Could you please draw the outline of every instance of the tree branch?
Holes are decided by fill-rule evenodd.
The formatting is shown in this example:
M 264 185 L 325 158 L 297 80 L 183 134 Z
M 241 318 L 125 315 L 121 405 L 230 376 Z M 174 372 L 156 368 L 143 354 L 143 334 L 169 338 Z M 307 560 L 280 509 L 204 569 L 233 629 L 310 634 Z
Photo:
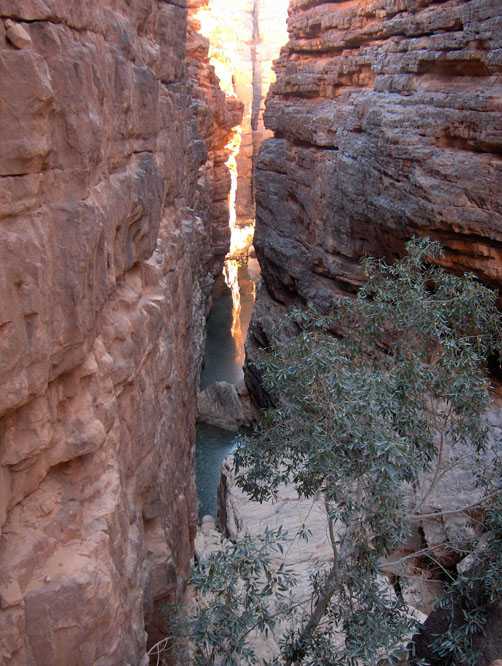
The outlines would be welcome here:
M 306 655 L 306 649 L 313 637 L 315 631 L 319 625 L 328 608 L 332 598 L 337 588 L 338 569 L 335 563 L 330 571 L 321 593 L 316 603 L 312 614 L 309 620 L 301 632 L 299 637 L 296 641 L 290 656 L 285 659 L 285 666 L 295 666 L 301 663 Z
M 482 506 L 489 500 L 497 496 L 498 495 L 502 494 L 502 488 L 500 488 L 486 496 L 476 503 L 466 506 L 457 509 L 439 512 L 424 514 L 409 514 L 407 516 L 410 520 L 419 521 L 423 519 L 432 518 L 436 518 L 448 515 L 452 515 L 465 512 L 472 509 L 478 508 Z

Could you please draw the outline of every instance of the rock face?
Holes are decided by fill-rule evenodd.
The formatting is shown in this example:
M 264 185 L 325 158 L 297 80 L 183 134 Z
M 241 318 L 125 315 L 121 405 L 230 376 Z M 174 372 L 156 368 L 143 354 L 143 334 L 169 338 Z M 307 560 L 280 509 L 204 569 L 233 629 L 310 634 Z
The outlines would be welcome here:
M 265 121 L 276 136 L 263 145 L 257 168 L 257 223 L 255 244 L 265 283 L 260 291 L 248 346 L 248 386 L 262 406 L 268 398 L 256 390 L 258 382 L 252 363 L 255 346 L 266 346 L 275 333 L 277 319 L 292 302 L 313 302 L 322 308 L 339 293 L 353 293 L 363 280 L 359 260 L 369 254 L 391 259 L 402 252 L 404 241 L 417 233 L 439 239 L 446 248 L 445 266 L 457 271 L 474 270 L 487 284 L 502 286 L 502 31 L 502 4 L 494 0 L 432 2 L 420 0 L 333 3 L 316 0 L 293 0 L 290 5 L 289 42 L 276 65 L 278 79 L 269 96 Z M 458 485 L 469 495 L 470 483 L 457 477 L 455 489 L 442 484 L 443 497 L 429 498 L 434 506 L 449 508 L 452 501 L 462 501 Z M 430 544 L 444 538 L 453 526 L 430 522 L 422 526 Z
M 239 85 L 239 75 L 236 76 L 236 85 L 238 97 L 244 102 L 245 112 L 242 125 L 242 141 L 237 163 L 239 176 L 236 202 L 238 219 L 241 223 L 254 223 L 256 214 L 254 172 L 257 158 L 261 146 L 265 139 L 273 134 L 265 128 L 264 119 L 265 101 L 271 85 L 275 80 L 275 73 L 273 67 L 274 60 L 279 56 L 281 48 L 287 41 L 287 17 L 289 0 L 247 0 L 249 6 L 250 30 L 251 39 L 247 42 L 250 67 L 242 68 L 252 73 L 251 85 L 242 85 L 245 81 Z
M 277 319 L 292 302 L 313 302 L 322 307 L 338 294 L 354 292 L 363 280 L 359 261 L 367 254 L 392 258 L 402 252 L 404 241 L 417 233 L 439 239 L 446 248 L 445 266 L 457 271 L 474 270 L 486 284 L 502 287 L 502 4 L 497 0 L 450 0 L 440 3 L 429 0 L 383 0 L 334 3 L 317 0 L 291 0 L 289 15 L 289 42 L 276 64 L 277 80 L 267 101 L 266 126 L 276 134 L 263 145 L 257 167 L 257 223 L 255 244 L 265 283 L 259 295 L 247 351 L 251 361 L 254 346 L 266 346 L 275 332 Z M 249 386 L 263 404 L 267 398 L 256 393 L 257 378 L 250 372 L 247 378 Z
M 192 466 L 197 384 L 208 295 L 228 247 L 227 200 L 230 180 L 224 166 L 231 128 L 241 120 L 240 104 L 226 101 L 207 57 L 208 45 L 189 18 L 185 2 L 92 0 L 80 4 L 63 0 L 3 0 L 0 15 L 0 387 L 0 663 L 12 665 L 135 665 L 146 662 L 145 617 L 153 637 L 164 629 L 150 622 L 159 603 L 180 598 L 193 549 L 196 511 Z M 191 12 L 202 3 L 190 1 Z
M 255 245 L 264 277 L 247 346 L 248 358 L 247 384 L 261 407 L 270 400 L 261 389 L 254 361 L 256 347 L 266 347 L 277 332 L 277 320 L 292 303 L 330 304 L 336 295 L 356 292 L 363 279 L 359 261 L 368 254 L 392 259 L 402 254 L 405 241 L 414 235 L 428 235 L 442 242 L 446 249 L 444 266 L 458 272 L 475 271 L 486 284 L 501 288 L 502 276 L 502 5 L 499 0 L 386 0 L 339 2 L 316 0 L 290 0 L 288 44 L 276 65 L 277 81 L 270 93 L 264 121 L 275 137 L 263 144 L 256 171 L 257 223 Z M 430 544 L 455 540 L 466 527 L 457 517 L 422 523 L 423 538 Z M 429 498 L 432 512 L 460 501 L 472 490 L 460 476 L 440 488 L 442 494 Z M 435 592 L 424 579 L 425 590 L 408 589 L 408 595 L 423 611 L 429 611 Z M 487 641 L 491 645 L 500 632 L 493 620 Z M 501 655 L 491 651 L 486 653 L 486 663 Z
M 243 226 L 254 222 L 255 214 L 253 171 L 256 157 L 263 140 L 272 134 L 264 128 L 263 116 L 266 96 L 275 75 L 273 71 L 273 62 L 279 55 L 280 50 L 287 40 L 287 29 L 286 25 L 289 0 L 220 0 L 209 0 L 207 9 L 202 16 L 203 31 L 211 40 L 211 55 L 225 90 L 236 95 L 244 105 L 244 114 L 240 130 L 240 147 L 237 159 L 238 181 L 236 195 L 236 211 L 238 223 Z
M 322 500 L 300 499 L 292 487 L 280 486 L 277 502 L 265 502 L 261 504 L 251 501 L 236 485 L 234 480 L 233 459 L 229 457 L 223 465 L 219 496 L 219 524 L 226 537 L 232 540 L 237 540 L 247 534 L 253 537 L 263 534 L 266 528 L 273 530 L 282 526 L 287 533 L 289 540 L 284 543 L 284 554 L 277 553 L 274 559 L 277 566 L 283 564 L 297 577 L 297 583 L 292 593 L 295 604 L 308 604 L 310 589 L 310 575 L 323 566 L 328 566 L 332 557 L 332 551 L 326 523 L 326 515 Z M 279 643 L 282 635 L 286 633 L 287 625 L 281 622 L 271 632 L 267 641 L 261 636 L 255 641 L 258 657 L 272 661 L 280 655 Z M 306 521 L 312 534 L 308 542 L 296 537 L 297 533 Z M 291 618 L 295 615 L 292 611 Z
M 310 498 L 300 498 L 292 487 L 280 485 L 276 500 L 259 503 L 251 500 L 236 484 L 232 458 L 228 458 L 223 465 L 219 494 L 219 523 L 225 537 L 235 541 L 247 534 L 254 538 L 263 534 L 266 528 L 273 530 L 282 527 L 287 535 L 284 545 L 284 552 L 273 556 L 276 566 L 284 565 L 295 575 L 296 583 L 291 592 L 293 602 L 291 612 L 272 629 L 268 638 L 259 635 L 252 641 L 258 657 L 271 661 L 279 656 L 281 639 L 292 628 L 297 629 L 302 625 L 310 611 L 312 598 L 311 576 L 320 570 L 328 570 L 332 563 L 333 553 L 327 526 L 326 510 L 322 497 Z M 209 554 L 219 546 L 206 527 L 198 537 L 198 547 L 200 552 Z M 395 592 L 386 577 L 382 576 L 380 582 L 382 598 L 394 599 Z M 297 535 L 304 525 L 311 532 L 307 542 Z M 425 616 L 410 607 L 410 613 L 419 621 L 425 620 Z
M 244 383 L 239 386 L 223 381 L 214 383 L 198 393 L 198 421 L 226 430 L 236 432 L 242 427 L 251 426 L 255 416 L 254 411 L 250 403 L 248 393 Z
M 502 6 L 499 0 L 450 0 L 439 3 L 428 0 L 359 0 L 337 3 L 314 0 L 293 0 L 290 6 L 289 41 L 276 67 L 278 78 L 267 103 L 266 124 L 276 135 L 262 150 L 257 173 L 257 228 L 256 247 L 268 290 L 277 301 L 287 303 L 298 298 L 323 304 L 334 292 L 353 291 L 362 280 L 359 261 L 366 253 L 391 258 L 402 251 L 403 241 L 415 234 L 427 234 L 442 241 L 447 249 L 446 265 L 459 271 L 473 270 L 489 283 L 499 285 L 502 281 L 502 95 Z

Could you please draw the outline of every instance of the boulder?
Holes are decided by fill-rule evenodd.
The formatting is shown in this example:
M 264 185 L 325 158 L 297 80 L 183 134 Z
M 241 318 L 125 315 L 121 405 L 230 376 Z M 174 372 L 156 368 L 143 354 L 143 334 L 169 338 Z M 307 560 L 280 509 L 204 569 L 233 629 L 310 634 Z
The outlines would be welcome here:
M 242 427 L 251 425 L 254 418 L 252 409 L 245 388 L 236 386 L 227 382 L 216 382 L 198 393 L 198 421 L 229 431 L 237 431 Z

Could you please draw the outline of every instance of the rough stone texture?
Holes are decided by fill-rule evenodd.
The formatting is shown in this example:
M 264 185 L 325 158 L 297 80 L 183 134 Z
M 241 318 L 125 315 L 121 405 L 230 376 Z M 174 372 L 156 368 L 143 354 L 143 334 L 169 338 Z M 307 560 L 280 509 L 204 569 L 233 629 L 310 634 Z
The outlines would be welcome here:
M 195 554 L 199 562 L 200 561 L 207 561 L 212 554 L 221 550 L 223 539 L 222 533 L 217 530 L 214 518 L 208 515 L 203 518 L 201 526 L 197 531 L 195 542 Z
M 200 11 L 207 6 L 209 0 L 187 0 L 190 20 L 190 28 L 186 54 L 190 76 L 194 84 L 192 113 L 195 117 L 199 135 L 206 140 L 195 144 L 195 154 L 209 148 L 205 163 L 200 173 L 202 179 L 198 184 L 198 198 L 187 203 L 194 211 L 202 210 L 209 214 L 211 226 L 211 242 L 206 251 L 213 260 L 212 271 L 214 277 L 221 272 L 221 267 L 230 245 L 229 211 L 229 195 L 231 184 L 231 179 L 227 164 L 231 151 L 229 144 L 234 135 L 233 128 L 239 125 L 243 116 L 243 104 L 237 98 L 226 96 L 220 86 L 220 82 L 210 61 L 209 54 L 210 45 L 208 39 L 200 33 L 201 27 L 199 19 Z
M 31 38 L 27 30 L 26 30 L 20 25 L 16 23 L 9 19 L 5 20 L 5 28 L 7 40 L 14 46 L 19 49 L 21 49 L 30 46 L 32 43 Z
M 277 319 L 290 304 L 312 302 L 323 308 L 339 294 L 354 293 L 363 280 L 359 260 L 369 254 L 393 259 L 402 254 L 405 241 L 415 234 L 435 237 L 446 247 L 445 266 L 458 272 L 475 271 L 485 283 L 501 288 L 502 276 L 502 5 L 499 0 L 354 0 L 346 3 L 318 0 L 291 0 L 289 15 L 289 42 L 276 65 L 277 80 L 268 99 L 265 123 L 275 136 L 263 145 L 256 169 L 257 223 L 255 246 L 264 277 L 247 346 L 247 384 L 261 407 L 270 400 L 259 387 L 259 377 L 253 362 L 257 347 L 266 347 L 275 336 Z M 462 501 L 477 498 L 463 472 L 449 479 L 427 500 L 430 510 L 456 509 Z M 465 517 L 453 514 L 423 523 L 425 539 L 434 545 L 455 540 L 470 527 Z M 434 593 L 428 581 L 422 581 L 426 589 L 410 588 L 406 592 L 419 608 L 429 611 Z M 500 632 L 493 623 L 490 641 Z
M 263 116 L 265 101 L 270 85 L 274 81 L 273 62 L 279 55 L 280 49 L 287 41 L 287 22 L 288 0 L 208 0 L 207 10 L 202 17 L 203 31 L 211 40 L 211 58 L 222 81 L 223 88 L 229 93 L 234 93 L 244 105 L 244 114 L 240 130 L 240 149 L 237 158 L 238 182 L 236 196 L 237 221 L 241 225 L 254 223 L 255 213 L 253 171 L 256 157 L 263 140 L 272 134 L 264 128 Z
M 220 527 L 227 538 L 235 540 L 247 534 L 253 536 L 262 535 L 266 528 L 276 529 L 282 526 L 287 534 L 287 540 L 284 544 L 284 553 L 275 555 L 274 560 L 277 566 L 284 564 L 296 576 L 296 584 L 292 591 L 293 604 L 299 604 L 284 621 L 279 622 L 266 640 L 263 636 L 256 636 L 253 641 L 259 657 L 265 659 L 272 660 L 280 654 L 279 646 L 282 635 L 291 627 L 298 628 L 305 620 L 305 614 L 309 614 L 311 606 L 311 575 L 320 569 L 329 568 L 333 555 L 327 524 L 326 511 L 322 497 L 306 499 L 299 497 L 293 488 L 284 485 L 279 488 L 276 501 L 265 502 L 261 504 L 250 500 L 234 482 L 233 458 L 228 458 L 223 465 L 219 496 L 219 519 Z M 394 598 L 395 592 L 385 576 L 381 576 L 380 582 L 382 598 Z M 298 537 L 298 533 L 304 524 L 312 534 L 307 542 Z M 426 617 L 411 607 L 409 613 L 419 621 L 424 621 Z M 199 537 L 199 543 L 205 546 L 209 551 L 214 542 L 206 538 Z
M 146 661 L 145 616 L 155 637 L 153 618 L 158 604 L 181 596 L 193 549 L 196 511 L 192 466 L 197 383 L 207 302 L 214 273 L 219 272 L 228 244 L 226 203 L 230 181 L 224 167 L 230 128 L 241 120 L 240 104 L 227 103 L 207 58 L 208 43 L 188 27 L 186 2 L 106 0 L 2 0 L 0 8 L 0 372 L 0 663 L 15 666 L 86 666 L 137 665 Z
M 240 152 L 238 158 L 238 172 L 239 176 L 236 202 L 238 219 L 243 223 L 254 223 L 256 214 L 254 172 L 257 158 L 262 143 L 273 134 L 264 125 L 265 101 L 271 85 L 275 80 L 273 64 L 287 40 L 287 19 L 289 0 L 252 0 L 252 5 L 249 13 L 251 21 L 251 39 L 248 44 L 252 76 L 251 87 L 238 86 L 239 76 L 236 77 L 238 97 L 245 103 L 245 112 L 242 125 L 242 139 Z
M 294 490 L 285 486 L 281 487 L 277 501 L 259 504 L 250 500 L 234 483 L 233 458 L 228 458 L 223 465 L 220 492 L 219 520 L 226 536 L 233 540 L 237 539 L 247 534 L 254 536 L 262 534 L 266 528 L 275 529 L 281 526 L 286 530 L 291 541 L 284 544 L 284 556 L 279 554 L 274 559 L 278 566 L 284 562 L 297 578 L 294 594 L 295 603 L 308 603 L 310 588 L 310 576 L 317 568 L 330 563 L 332 551 L 326 524 L 326 515 L 322 500 L 307 500 L 299 498 Z M 280 638 L 286 627 L 280 622 L 267 640 L 261 637 L 255 643 L 259 657 L 271 660 L 280 654 L 279 647 Z M 305 522 L 313 534 L 308 543 L 295 536 Z
M 276 66 L 278 78 L 267 103 L 266 124 L 277 137 L 265 144 L 258 163 L 256 248 L 269 292 L 281 303 L 298 298 L 322 303 L 341 290 L 350 292 L 362 281 L 359 260 L 368 253 L 391 258 L 402 251 L 404 240 L 415 234 L 428 234 L 444 242 L 448 252 L 445 264 L 460 271 L 475 270 L 486 282 L 499 285 L 502 281 L 502 6 L 499 0 L 450 0 L 439 3 L 428 0 L 357 0 L 337 3 L 314 0 L 292 0 L 289 21 L 290 40 Z
M 245 386 L 240 387 L 227 382 L 216 382 L 198 393 L 198 421 L 230 431 L 236 432 L 242 427 L 252 425 L 255 416 L 254 411 L 250 404 L 249 397 Z

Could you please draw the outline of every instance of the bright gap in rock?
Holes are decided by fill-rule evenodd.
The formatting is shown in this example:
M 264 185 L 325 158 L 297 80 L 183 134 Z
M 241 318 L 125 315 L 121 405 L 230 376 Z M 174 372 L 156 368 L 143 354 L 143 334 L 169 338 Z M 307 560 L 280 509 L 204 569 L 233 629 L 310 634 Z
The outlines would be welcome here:
M 275 81 L 273 63 L 287 39 L 288 0 L 209 0 L 198 12 L 200 31 L 210 42 L 209 57 L 224 92 L 239 99 L 244 105 L 243 123 L 235 129 L 229 145 L 230 153 L 227 163 L 231 179 L 231 189 L 229 197 L 229 224 L 231 231 L 231 242 L 222 277 L 216 284 L 212 311 L 208 321 L 205 362 L 201 380 L 202 391 L 218 381 L 239 385 L 243 379 L 242 369 L 245 359 L 245 341 L 256 295 L 256 285 L 259 279 L 259 266 L 253 251 L 255 220 L 254 165 L 261 145 L 272 133 L 266 130 L 264 124 L 265 101 L 271 84 Z M 199 517 L 209 514 L 215 516 L 217 508 L 217 492 L 222 462 L 233 450 L 239 435 L 216 427 L 199 423 L 197 438 L 197 483 L 199 498 Z
M 255 210 L 253 174 L 255 161 L 261 144 L 271 134 L 265 129 L 263 117 L 265 102 L 270 86 L 275 80 L 273 62 L 279 56 L 281 47 L 287 42 L 287 20 L 289 0 L 209 0 L 199 12 L 200 31 L 210 42 L 209 57 L 225 93 L 237 97 L 244 105 L 244 116 L 241 126 L 235 128 L 233 137 L 229 145 L 231 153 L 227 163 L 233 181 L 229 201 L 229 223 L 231 230 L 231 244 L 224 271 L 225 279 L 233 295 L 233 329 L 236 344 L 242 349 L 242 361 L 243 357 L 244 337 L 240 320 L 241 309 L 240 305 L 239 266 L 247 261 L 252 249 L 255 221 Z

